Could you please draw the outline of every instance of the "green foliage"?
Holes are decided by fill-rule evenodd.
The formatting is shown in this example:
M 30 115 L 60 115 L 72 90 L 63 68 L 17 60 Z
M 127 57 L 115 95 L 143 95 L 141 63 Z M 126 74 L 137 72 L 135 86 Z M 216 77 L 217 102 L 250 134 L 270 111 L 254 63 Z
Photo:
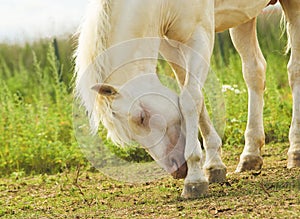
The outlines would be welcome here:
M 35 52 L 28 59 L 32 60 L 31 67 L 27 68 L 25 57 L 21 58 L 23 61 L 18 60 L 10 66 L 9 62 L 3 57 L 8 57 L 15 51 L 3 50 L 0 66 L 1 75 L 0 82 L 0 174 L 6 174 L 23 171 L 27 173 L 53 173 L 84 163 L 85 160 L 80 151 L 73 136 L 73 131 L 71 118 L 72 112 L 72 96 L 67 91 L 67 87 L 60 79 L 58 69 L 59 64 L 54 53 L 52 44 L 40 54 L 45 54 L 45 63 L 42 65 Z M 19 55 L 27 54 L 28 47 L 24 47 L 24 52 Z

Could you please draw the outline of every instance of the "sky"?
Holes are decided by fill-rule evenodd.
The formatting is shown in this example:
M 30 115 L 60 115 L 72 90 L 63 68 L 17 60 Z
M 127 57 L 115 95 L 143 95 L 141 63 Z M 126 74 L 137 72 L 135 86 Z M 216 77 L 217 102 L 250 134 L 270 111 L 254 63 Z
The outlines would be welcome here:
M 30 41 L 41 38 L 50 38 L 54 36 L 62 36 L 71 34 L 75 32 L 85 11 L 85 9 L 88 3 L 88 0 L 0 0 L 0 42 L 15 43 L 21 43 L 26 41 Z
M 41 38 L 51 38 L 55 36 L 68 36 L 75 32 L 85 11 L 85 9 L 88 3 L 88 0 L 0 0 L 0 42 L 13 43 L 22 43 L 28 41 L 32 41 Z

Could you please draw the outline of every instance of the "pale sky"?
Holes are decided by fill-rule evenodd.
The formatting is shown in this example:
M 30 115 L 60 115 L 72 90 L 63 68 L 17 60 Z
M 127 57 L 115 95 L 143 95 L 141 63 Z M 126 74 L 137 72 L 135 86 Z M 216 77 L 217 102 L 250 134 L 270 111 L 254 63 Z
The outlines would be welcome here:
M 0 0 L 0 42 L 7 42 L 12 43 L 30 41 L 41 38 L 47 38 L 55 36 L 61 36 L 68 35 L 75 32 L 85 11 L 85 9 L 88 3 L 88 0 Z
M 0 42 L 8 42 L 12 43 L 19 42 L 41 38 L 46 38 L 56 36 L 63 36 L 74 32 L 79 24 L 89 0 L 0 0 Z

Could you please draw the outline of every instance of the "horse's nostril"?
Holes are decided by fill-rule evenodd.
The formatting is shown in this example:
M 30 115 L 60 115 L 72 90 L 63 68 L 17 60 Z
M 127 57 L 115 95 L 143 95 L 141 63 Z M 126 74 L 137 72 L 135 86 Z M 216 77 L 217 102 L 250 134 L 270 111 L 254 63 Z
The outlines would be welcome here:
M 185 178 L 187 174 L 187 170 L 188 170 L 186 162 L 185 162 L 181 165 L 179 166 L 177 161 L 174 159 L 172 159 L 172 169 L 174 171 L 170 174 L 174 177 L 173 178 L 177 179 L 181 179 Z
M 179 169 L 177 168 L 179 168 L 177 163 L 175 159 L 171 159 L 172 167 L 176 167 L 175 171 Z

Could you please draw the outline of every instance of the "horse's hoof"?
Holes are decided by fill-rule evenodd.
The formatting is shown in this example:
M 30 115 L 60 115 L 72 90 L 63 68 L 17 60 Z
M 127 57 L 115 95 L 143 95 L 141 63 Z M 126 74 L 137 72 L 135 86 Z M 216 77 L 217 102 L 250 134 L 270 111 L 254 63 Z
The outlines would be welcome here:
M 287 168 L 290 169 L 300 167 L 300 151 L 293 151 L 295 152 L 288 153 L 288 159 Z
M 236 172 L 242 172 L 252 170 L 260 170 L 262 168 L 263 162 L 263 158 L 261 156 L 253 155 L 245 155 L 247 156 L 242 156 L 236 170 Z
M 224 168 L 214 169 L 205 169 L 205 174 L 210 184 L 211 183 L 222 183 L 226 181 L 226 176 L 227 170 L 225 166 Z
M 202 196 L 208 192 L 208 182 L 198 182 L 196 183 L 188 183 L 184 185 L 184 188 L 181 196 L 186 199 L 193 199 L 198 198 Z

